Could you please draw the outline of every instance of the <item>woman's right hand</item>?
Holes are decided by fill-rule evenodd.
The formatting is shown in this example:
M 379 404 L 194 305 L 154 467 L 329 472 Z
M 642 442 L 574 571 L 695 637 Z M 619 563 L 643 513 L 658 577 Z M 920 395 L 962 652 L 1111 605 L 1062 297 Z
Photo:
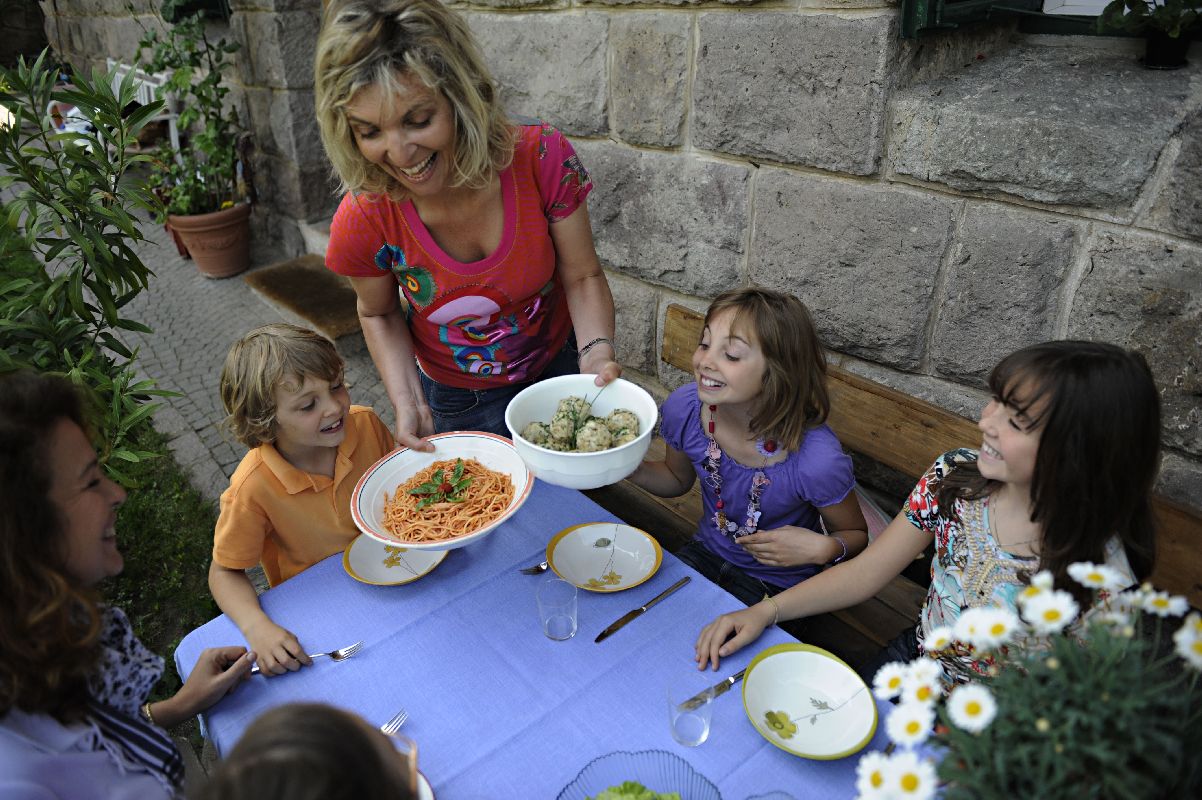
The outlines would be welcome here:
M 283 674 L 288 671 L 297 671 L 302 665 L 310 665 L 312 661 L 301 647 L 297 638 L 293 633 L 265 618 L 244 633 L 252 650 L 257 654 L 260 673 L 266 677 Z
M 435 433 L 432 414 L 428 405 L 395 405 L 396 425 L 396 437 L 398 445 L 423 452 L 434 452 L 434 444 L 422 438 Z
M 770 603 L 762 602 L 753 606 L 719 616 L 703 628 L 696 642 L 696 659 L 698 668 L 704 670 L 711 663 L 713 671 L 718 669 L 721 657 L 729 656 L 759 637 L 764 630 L 771 625 L 776 613 L 774 607 Z

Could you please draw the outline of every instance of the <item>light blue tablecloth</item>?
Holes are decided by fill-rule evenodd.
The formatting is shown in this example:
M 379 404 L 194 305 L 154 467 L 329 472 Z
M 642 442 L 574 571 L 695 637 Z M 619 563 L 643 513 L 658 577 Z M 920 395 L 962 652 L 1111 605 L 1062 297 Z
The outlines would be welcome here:
M 256 676 L 205 714 L 206 730 L 220 752 L 228 752 L 251 720 L 270 707 L 293 701 L 325 702 L 353 710 L 375 725 L 383 722 L 402 706 L 412 715 L 403 732 L 418 742 L 420 767 L 434 787 L 438 800 L 554 799 L 590 760 L 614 751 L 658 749 L 676 752 L 719 787 L 725 800 L 737 800 L 779 789 L 801 797 L 853 798 L 856 756 L 832 762 L 804 761 L 768 744 L 745 718 L 738 687 L 717 701 L 710 739 L 696 749 L 678 745 L 669 733 L 661 688 L 668 678 L 693 667 L 693 645 L 699 629 L 716 614 L 738 607 L 738 602 L 667 553 L 657 574 L 641 586 L 611 595 L 580 591 L 578 635 L 561 643 L 542 636 L 533 593 L 542 578 L 522 575 L 517 568 L 541 561 L 551 535 L 572 524 L 617 520 L 580 493 L 538 482 L 520 513 L 483 540 L 453 552 L 430 574 L 411 584 L 384 588 L 356 582 L 343 569 L 340 556 L 333 556 L 261 596 L 262 605 L 273 619 L 296 633 L 310 653 L 364 640 L 362 653 L 338 664 L 323 658 L 296 673 L 272 679 Z M 223 615 L 187 635 L 175 653 L 176 665 L 185 677 L 204 647 L 245 642 L 234 624 Z M 691 582 L 601 644 L 594 636 L 625 612 L 639 606 L 686 574 L 694 575 Z M 759 649 L 793 639 L 773 628 L 754 644 L 724 662 L 714 681 L 745 666 Z M 886 741 L 881 724 L 869 749 L 881 749 Z

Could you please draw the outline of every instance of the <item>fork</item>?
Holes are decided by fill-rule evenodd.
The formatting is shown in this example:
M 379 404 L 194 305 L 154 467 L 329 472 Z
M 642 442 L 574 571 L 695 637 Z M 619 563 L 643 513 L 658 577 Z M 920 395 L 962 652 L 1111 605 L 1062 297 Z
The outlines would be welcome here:
M 352 657 L 360 651 L 363 645 L 363 641 L 359 641 L 351 645 L 346 646 L 330 652 L 309 654 L 309 658 L 327 657 L 336 662 Z M 257 664 L 251 668 L 251 674 L 258 674 L 260 671 L 259 665 Z
M 548 561 L 544 561 L 539 564 L 528 567 L 522 568 L 521 567 L 520 572 L 527 575 L 536 575 L 546 571 L 549 567 Z
M 407 720 L 409 715 L 406 710 L 402 709 L 380 727 L 380 730 L 386 735 L 391 736 L 396 733 Z

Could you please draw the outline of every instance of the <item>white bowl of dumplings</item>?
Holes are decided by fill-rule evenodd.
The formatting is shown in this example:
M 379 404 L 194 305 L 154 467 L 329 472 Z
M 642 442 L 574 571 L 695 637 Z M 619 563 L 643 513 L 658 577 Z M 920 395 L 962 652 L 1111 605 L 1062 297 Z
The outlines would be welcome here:
M 658 416 L 658 405 L 649 393 L 635 384 L 620 378 L 603 387 L 594 385 L 595 375 L 564 375 L 540 381 L 518 393 L 507 406 L 505 420 L 518 454 L 535 477 L 549 483 L 575 489 L 591 489 L 616 483 L 632 473 L 646 454 Z

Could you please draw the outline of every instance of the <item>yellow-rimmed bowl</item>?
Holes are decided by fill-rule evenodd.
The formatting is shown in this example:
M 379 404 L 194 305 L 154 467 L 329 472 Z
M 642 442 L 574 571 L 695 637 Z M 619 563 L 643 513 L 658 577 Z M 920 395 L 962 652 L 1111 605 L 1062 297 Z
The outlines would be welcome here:
M 620 523 L 587 523 L 567 528 L 556 534 L 547 545 L 547 560 L 551 569 L 563 579 L 585 590 L 606 593 L 621 591 L 640 585 L 654 575 L 662 562 L 662 549 L 655 539 L 640 529 Z
M 876 703 L 869 688 L 851 667 L 828 651 L 809 645 L 797 643 L 772 646 L 756 655 L 748 666 L 743 681 L 742 695 L 745 713 L 756 730 L 771 744 L 799 757 L 816 760 L 834 760 L 853 755 L 867 745 L 874 735 L 878 720 Z
M 459 548 L 485 537 L 520 509 L 528 497 L 533 485 L 533 478 L 509 439 L 491 433 L 459 431 L 433 435 L 426 439 L 435 445 L 435 452 L 422 452 L 403 447 L 386 455 L 367 470 L 356 484 L 351 497 L 351 513 L 354 523 L 364 534 L 385 544 L 402 546 L 411 550 L 441 551 Z M 514 486 L 514 495 L 506 509 L 496 518 L 480 524 L 477 528 L 455 537 L 436 541 L 412 542 L 393 535 L 383 524 L 385 494 L 393 495 L 399 486 L 415 474 L 433 463 L 457 458 L 475 458 L 488 468 L 508 475 Z
M 449 551 L 412 550 L 400 544 L 385 544 L 360 533 L 344 551 L 343 562 L 344 570 L 354 579 L 367 584 L 383 586 L 403 585 L 417 580 L 430 572 L 441 563 Z

